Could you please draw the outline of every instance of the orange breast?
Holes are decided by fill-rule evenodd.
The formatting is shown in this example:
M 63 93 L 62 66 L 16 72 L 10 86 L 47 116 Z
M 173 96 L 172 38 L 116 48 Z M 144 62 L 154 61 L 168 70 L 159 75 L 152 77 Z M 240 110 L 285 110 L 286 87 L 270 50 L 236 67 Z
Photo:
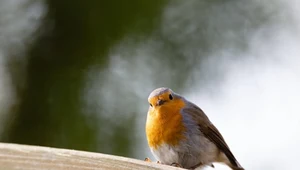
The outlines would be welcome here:
M 164 143 L 175 146 L 178 145 L 179 142 L 185 138 L 184 135 L 185 127 L 183 123 L 182 122 L 183 119 L 181 113 L 180 115 L 180 111 L 184 106 L 185 105 L 183 101 L 179 99 L 177 99 L 164 104 L 164 105 L 156 107 L 149 109 L 147 118 L 146 127 L 146 133 L 148 141 L 149 146 L 155 149 Z

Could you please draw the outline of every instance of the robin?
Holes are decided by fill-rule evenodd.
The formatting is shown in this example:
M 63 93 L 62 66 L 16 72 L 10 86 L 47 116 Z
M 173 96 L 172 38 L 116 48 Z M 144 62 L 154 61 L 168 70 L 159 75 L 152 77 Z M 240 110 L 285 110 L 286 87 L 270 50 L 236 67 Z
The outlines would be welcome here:
M 199 107 L 178 94 L 174 93 L 171 89 L 163 87 L 154 90 L 148 97 L 149 107 L 146 124 L 146 134 L 149 146 L 156 159 L 161 163 L 180 167 L 190 169 L 207 166 L 213 166 L 212 162 L 224 163 L 234 170 L 244 170 L 231 152 L 222 135 L 205 114 Z

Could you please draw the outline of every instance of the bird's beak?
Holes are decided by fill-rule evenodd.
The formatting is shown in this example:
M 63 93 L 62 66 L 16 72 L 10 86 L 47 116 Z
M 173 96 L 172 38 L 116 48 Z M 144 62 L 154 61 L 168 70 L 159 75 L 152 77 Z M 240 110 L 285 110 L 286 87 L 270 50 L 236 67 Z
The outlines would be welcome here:
M 159 100 L 161 99 L 157 100 L 156 105 L 158 106 L 162 105 L 165 101 L 163 100 Z

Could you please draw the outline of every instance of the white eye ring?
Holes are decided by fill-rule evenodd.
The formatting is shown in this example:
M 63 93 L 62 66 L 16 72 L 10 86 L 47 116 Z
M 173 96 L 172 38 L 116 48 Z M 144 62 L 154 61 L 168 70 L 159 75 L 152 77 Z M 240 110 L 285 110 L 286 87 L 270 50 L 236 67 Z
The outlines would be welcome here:
M 150 103 L 149 102 L 150 107 L 152 107 L 154 106 Z

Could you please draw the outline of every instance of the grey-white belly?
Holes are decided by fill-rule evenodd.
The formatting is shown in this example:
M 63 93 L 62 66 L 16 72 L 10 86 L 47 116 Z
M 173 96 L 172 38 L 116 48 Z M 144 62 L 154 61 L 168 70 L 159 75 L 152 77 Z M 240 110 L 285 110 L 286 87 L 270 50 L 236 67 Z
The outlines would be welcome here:
M 211 163 L 216 161 L 218 153 L 219 153 L 217 147 L 211 142 L 207 139 L 201 134 L 196 134 L 198 135 L 193 134 L 195 135 L 187 136 L 187 140 L 180 142 L 178 146 L 172 146 L 167 144 L 163 144 L 159 147 L 156 149 L 151 149 L 152 152 L 156 159 L 160 161 L 164 164 L 170 165 L 173 163 L 177 163 L 184 167 L 185 168 L 189 168 L 199 164 L 208 165 L 212 164 Z

